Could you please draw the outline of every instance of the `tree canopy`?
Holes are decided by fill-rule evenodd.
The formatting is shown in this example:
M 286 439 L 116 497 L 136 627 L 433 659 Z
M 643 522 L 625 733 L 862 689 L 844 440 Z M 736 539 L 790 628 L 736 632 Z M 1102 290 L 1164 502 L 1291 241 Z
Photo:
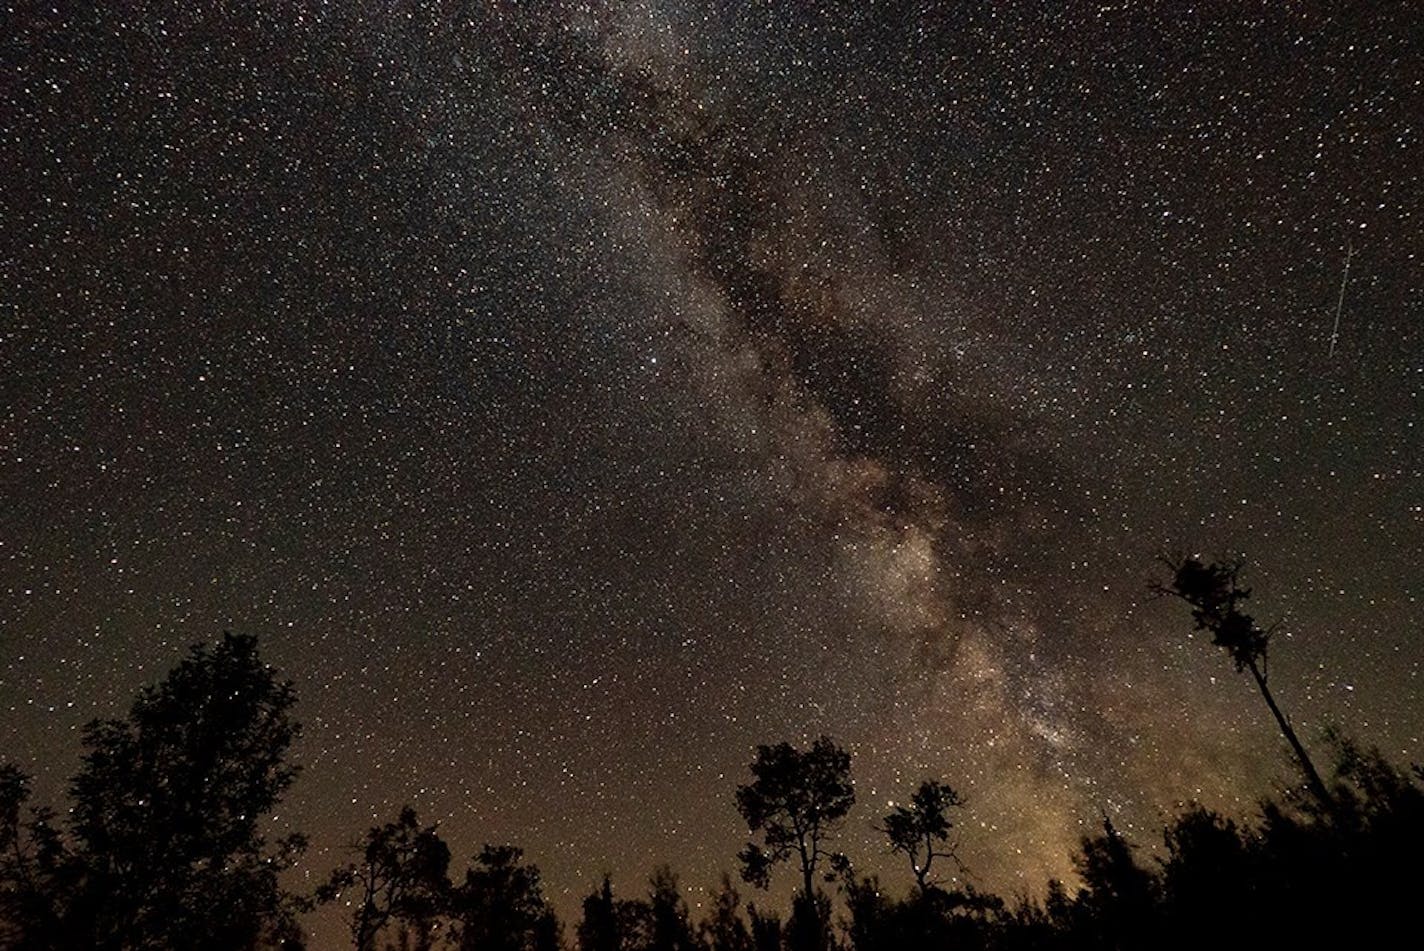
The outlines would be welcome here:
M 299 773 L 285 758 L 300 729 L 289 713 L 295 701 L 292 685 L 260 660 L 255 637 L 228 633 L 215 645 L 198 644 L 158 685 L 142 689 L 125 719 L 94 720 L 84 728 L 82 766 L 69 785 L 73 807 L 63 828 L 43 811 L 30 823 L 31 852 L 19 851 L 6 878 L 27 893 L 18 922 L 19 946 L 40 947 L 245 949 L 259 944 L 295 940 L 297 904 L 278 880 L 305 846 L 297 833 L 270 844 L 260 826 Z M 27 790 L 7 772 L 5 819 L 16 818 Z M 19 847 L 19 828 L 12 822 L 9 835 Z
M 1424 767 L 1398 768 L 1381 753 L 1335 734 L 1330 785 L 1317 774 L 1267 686 L 1268 635 L 1243 608 L 1251 593 L 1238 582 L 1239 565 L 1185 559 L 1159 589 L 1191 604 L 1194 621 L 1254 679 L 1311 781 L 1312 798 L 1293 791 L 1260 801 L 1257 814 L 1237 820 L 1189 800 L 1164 826 L 1157 853 L 1125 814 L 1102 814 L 1101 831 L 1082 837 L 1072 858 L 1076 881 L 1050 881 L 1041 899 L 1026 894 L 1011 902 L 978 888 L 962 865 L 952 885 L 934 871 L 958 857 L 956 813 L 966 802 L 949 783 L 926 779 L 878 820 L 885 850 L 907 861 L 914 882 L 903 898 L 833 848 L 857 801 L 849 752 L 824 735 L 803 749 L 784 742 L 759 746 L 734 803 L 753 838 L 739 854 L 743 879 L 765 889 L 777 864 L 793 865 L 801 874 L 788 915 L 743 902 L 727 877 L 698 918 L 671 867 L 656 866 L 644 890 L 616 897 L 609 875 L 583 901 L 582 919 L 569 928 L 580 951 L 889 951 L 969 948 L 984 951 L 1359 945 L 1412 930 L 1417 858 L 1424 853 Z M 292 685 L 261 660 L 254 638 L 230 633 L 213 645 L 195 645 L 163 680 L 140 691 L 125 717 L 88 723 L 67 812 L 30 805 L 31 778 L 14 765 L 0 763 L 0 947 L 17 951 L 138 951 L 300 949 L 304 943 L 297 916 L 311 901 L 289 889 L 305 841 L 296 833 L 271 841 L 263 829 L 299 773 L 287 758 L 297 735 Z M 320 903 L 345 902 L 355 951 L 559 951 L 567 946 L 537 866 L 515 845 L 484 845 L 453 881 L 450 846 L 407 805 L 391 821 L 371 826 L 312 896 Z
M 906 855 L 920 890 L 925 891 L 932 885 L 931 872 L 935 858 L 958 859 L 948 840 L 954 824 L 949 817 L 949 809 L 964 806 L 964 801 L 951 786 L 934 780 L 926 780 L 912 794 L 909 805 L 896 806 L 883 820 L 882 829 L 889 841 L 892 851 Z
M 803 896 L 814 896 L 814 878 L 819 862 L 834 855 L 825 846 L 840 828 L 855 799 L 848 753 L 827 736 L 821 736 L 805 751 L 786 743 L 759 746 L 751 768 L 753 781 L 736 789 L 736 805 L 751 832 L 761 835 L 763 844 L 749 843 L 741 853 L 743 877 L 751 884 L 766 888 L 772 866 L 796 857 L 803 879 Z

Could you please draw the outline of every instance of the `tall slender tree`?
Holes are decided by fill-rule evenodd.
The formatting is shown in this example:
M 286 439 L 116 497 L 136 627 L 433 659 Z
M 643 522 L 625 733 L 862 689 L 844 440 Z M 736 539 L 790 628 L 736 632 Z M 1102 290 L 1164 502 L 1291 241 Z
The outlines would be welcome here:
M 1205 563 L 1195 558 L 1186 558 L 1179 561 L 1165 560 L 1173 576 L 1165 583 L 1154 583 L 1153 590 L 1185 600 L 1191 607 L 1196 630 L 1211 632 L 1213 644 L 1226 650 L 1231 657 L 1238 672 L 1249 671 L 1278 726 L 1291 748 L 1312 793 L 1323 807 L 1332 809 L 1332 799 L 1324 782 L 1286 715 L 1281 710 L 1269 686 L 1269 647 L 1271 632 L 1262 628 L 1240 606 L 1251 596 L 1251 590 L 1238 584 L 1242 562 Z

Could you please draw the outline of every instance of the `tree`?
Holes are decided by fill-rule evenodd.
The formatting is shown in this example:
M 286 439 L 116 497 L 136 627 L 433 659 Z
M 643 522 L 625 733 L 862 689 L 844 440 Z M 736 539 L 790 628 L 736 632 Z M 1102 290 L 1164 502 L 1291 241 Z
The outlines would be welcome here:
M 1127 948 L 1150 947 L 1154 943 L 1148 940 L 1156 909 L 1157 882 L 1152 873 L 1138 864 L 1133 853 L 1135 847 L 1123 837 L 1109 819 L 1104 817 L 1102 835 L 1082 838 L 1080 851 L 1073 862 L 1084 883 L 1075 903 L 1095 936 L 1095 946 L 1109 948 Z
M 533 864 L 523 864 L 523 850 L 509 845 L 485 845 L 466 874 L 464 883 L 454 892 L 451 907 L 457 922 L 459 948 L 463 951 L 531 951 L 542 934 L 547 941 L 550 912 L 542 895 L 539 869 Z
M 680 893 L 678 879 L 669 866 L 662 866 L 654 870 L 650 879 L 649 904 L 651 926 L 647 951 L 697 951 L 699 945 L 690 922 L 688 908 Z
M 350 930 L 355 951 L 372 951 L 383 928 L 396 923 L 410 925 L 417 935 L 417 946 L 431 934 L 436 916 L 444 910 L 449 896 L 448 868 L 451 853 L 433 825 L 422 829 L 415 811 L 409 804 L 402 809 L 396 821 L 370 828 L 363 840 L 354 847 L 362 860 L 334 870 L 317 892 L 318 902 L 331 903 L 354 889 Z
M 753 903 L 748 903 L 747 911 L 753 951 L 781 951 L 782 925 L 780 917 L 773 911 L 763 911 Z
M 587 896 L 583 903 L 583 915 L 577 930 L 578 943 L 580 951 L 619 951 L 621 945 L 616 906 L 612 891 L 610 877 L 605 874 L 600 888 Z
M 1180 598 L 1190 604 L 1196 630 L 1210 631 L 1213 644 L 1227 650 L 1238 671 L 1249 670 L 1261 694 L 1293 752 L 1312 792 L 1322 806 L 1331 809 L 1332 801 L 1326 786 L 1303 745 L 1277 703 L 1268 685 L 1268 651 L 1271 632 L 1258 626 L 1252 616 L 1241 610 L 1240 605 L 1251 596 L 1251 590 L 1238 585 L 1241 562 L 1205 564 L 1193 557 L 1176 562 L 1169 559 L 1165 562 L 1173 573 L 1170 582 L 1153 584 L 1154 590 Z
M 792 898 L 792 907 L 784 929 L 786 951 L 834 951 L 834 942 L 831 933 L 831 906 L 829 896 L 820 891 L 808 897 L 804 892 L 796 892 Z
M 52 813 L 43 809 L 31 809 L 28 823 L 23 818 L 30 794 L 30 778 L 12 763 L 0 767 L 0 946 L 18 951 L 54 947 L 65 943 L 61 911 L 55 904 L 66 889 L 59 879 L 63 873 L 63 852 L 52 825 Z
M 844 883 L 845 906 L 848 913 L 845 929 L 850 946 L 857 951 L 882 951 L 907 945 L 897 927 L 899 923 L 899 904 L 884 893 L 875 877 L 857 877 L 851 874 Z M 929 947 L 927 943 L 921 942 L 922 946 Z
M 1166 915 L 1178 944 L 1185 947 L 1202 947 L 1214 942 L 1238 940 L 1251 932 L 1252 920 L 1260 909 L 1252 885 L 1247 847 L 1235 823 L 1199 805 L 1193 805 L 1179 815 L 1163 832 L 1167 856 L 1162 862 L 1162 889 Z
M 760 888 L 768 888 L 771 867 L 796 857 L 802 876 L 802 888 L 795 899 L 787 928 L 788 942 L 796 949 L 821 949 L 829 936 L 829 904 L 815 892 L 815 874 L 821 859 L 829 859 L 840 873 L 848 872 L 848 863 L 824 846 L 840 828 L 856 797 L 850 775 L 850 755 L 826 736 L 821 736 L 804 752 L 784 742 L 773 746 L 759 746 L 752 766 L 753 782 L 736 789 L 737 807 L 752 833 L 761 833 L 762 845 L 750 841 L 740 854 L 743 879 Z
M 577 930 L 579 951 L 648 951 L 655 939 L 657 925 L 653 905 L 648 901 L 637 899 L 614 899 L 610 877 L 605 875 L 601 886 L 585 898 L 583 905 L 583 917 Z M 663 901 L 669 903 L 673 912 L 681 902 L 681 897 L 676 893 L 674 880 L 671 892 L 663 885 Z M 654 893 L 660 890 L 655 882 Z
M 764 844 L 749 843 L 740 854 L 743 879 L 758 887 L 767 888 L 772 866 L 796 857 L 802 876 L 802 895 L 814 903 L 814 879 L 819 860 L 834 856 L 825 846 L 841 826 L 855 800 L 848 753 L 824 735 L 803 752 L 784 742 L 773 746 L 760 745 L 751 768 L 753 783 L 737 788 L 736 805 L 751 832 L 761 834 Z
M 712 904 L 706 919 L 701 924 L 699 930 L 704 943 L 712 951 L 752 951 L 752 938 L 747 925 L 740 913 L 741 897 L 733 885 L 729 876 L 725 872 L 721 877 L 719 889 L 713 897 Z
M 254 637 L 228 634 L 215 646 L 199 645 L 157 686 L 143 689 L 125 720 L 98 720 L 85 726 L 83 766 L 71 784 L 73 844 L 65 860 L 77 867 L 77 891 L 69 914 L 83 919 L 91 947 L 240 949 L 296 933 L 293 901 L 279 885 L 278 878 L 305 846 L 303 836 L 291 835 L 270 847 L 259 830 L 259 820 L 276 806 L 299 772 L 284 759 L 300 728 L 288 715 L 295 699 L 291 686 L 260 660 Z
M 963 806 L 965 802 L 952 787 L 937 781 L 924 781 L 913 794 L 909 806 L 896 806 L 883 820 L 882 830 L 890 841 L 892 851 L 907 856 L 922 896 L 927 893 L 934 882 L 929 878 L 934 858 L 948 858 L 959 862 L 954 847 L 948 845 L 950 831 L 954 826 L 948 815 L 948 809 Z
M 530 951 L 563 951 L 564 945 L 562 924 L 552 909 L 545 909 L 536 922 L 533 932 Z

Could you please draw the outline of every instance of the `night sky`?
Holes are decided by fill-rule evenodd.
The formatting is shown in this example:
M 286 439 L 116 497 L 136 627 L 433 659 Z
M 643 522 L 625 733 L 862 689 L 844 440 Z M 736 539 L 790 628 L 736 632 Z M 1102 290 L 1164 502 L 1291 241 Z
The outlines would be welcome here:
M 486 841 L 522 844 L 565 914 L 607 869 L 630 891 L 656 863 L 672 862 L 696 900 L 746 841 L 732 798 L 757 743 L 832 734 L 851 750 L 859 800 L 842 843 L 859 865 L 907 888 L 870 825 L 924 777 L 946 779 L 967 796 L 961 853 L 980 885 L 1012 894 L 1068 873 L 1076 839 L 1105 812 L 1147 847 L 1176 806 L 1191 798 L 1240 816 L 1292 775 L 1286 748 L 1252 685 L 1191 629 L 1186 609 L 1147 594 L 1159 553 L 1245 556 L 1256 616 L 1279 621 L 1271 687 L 1313 749 L 1332 723 L 1401 761 L 1424 757 L 1424 355 L 1421 25 L 1417 4 L 896 3 L 50 2 L 0 7 L 0 750 L 37 775 L 38 799 L 59 803 L 86 719 L 119 714 L 195 642 L 243 630 L 297 683 L 303 774 L 273 825 L 311 833 L 303 872 L 314 885 L 361 830 L 410 802 L 441 827 L 461 864 Z

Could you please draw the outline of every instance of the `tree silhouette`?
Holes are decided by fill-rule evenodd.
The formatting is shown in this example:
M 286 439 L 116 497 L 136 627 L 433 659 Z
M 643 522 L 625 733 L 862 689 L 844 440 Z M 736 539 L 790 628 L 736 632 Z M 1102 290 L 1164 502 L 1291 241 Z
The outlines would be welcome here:
M 858 951 L 887 951 L 902 944 L 905 936 L 898 931 L 896 917 L 896 902 L 883 892 L 877 879 L 873 877 L 858 877 L 847 876 L 843 888 L 848 917 L 846 932 L 850 945 Z
M 552 909 L 546 908 L 535 923 L 530 944 L 530 951 L 564 951 L 563 926 Z
M 948 816 L 948 809 L 964 806 L 964 801 L 952 787 L 930 779 L 922 783 L 912 795 L 909 806 L 896 806 L 883 820 L 882 830 L 890 841 L 892 852 L 906 855 L 922 895 L 934 884 L 929 877 L 935 858 L 946 858 L 958 861 L 954 848 L 948 844 L 953 823 Z
M 1329 797 L 1263 799 L 1258 817 L 1237 823 L 1197 805 L 1182 811 L 1163 831 L 1164 854 L 1155 865 L 1138 863 L 1133 847 L 1105 816 L 1101 834 L 1084 838 L 1074 862 L 1083 884 L 1073 893 L 1052 881 L 1042 902 L 1023 897 L 1012 911 L 995 895 L 935 885 L 936 859 L 954 858 L 952 810 L 964 802 L 949 785 L 927 780 L 881 821 L 893 853 L 907 857 L 917 883 L 905 897 L 891 895 L 829 848 L 854 801 L 849 754 L 823 736 L 804 751 L 785 744 L 758 747 L 750 783 L 736 789 L 737 808 L 759 840 L 743 850 L 743 877 L 763 888 L 780 862 L 798 866 L 802 877 L 786 918 L 742 902 L 725 875 L 705 920 L 694 930 L 676 876 L 668 866 L 655 869 L 644 897 L 616 900 L 608 876 L 586 900 L 576 939 L 580 951 L 888 951 L 902 949 L 1098 949 L 1366 945 L 1413 931 L 1418 859 L 1424 848 L 1424 769 L 1395 767 L 1379 752 L 1338 737 Z M 16 767 L 0 764 L 0 946 L 9 951 L 156 951 L 301 948 L 295 901 L 277 882 L 302 845 L 300 836 L 269 846 L 257 832 L 258 819 L 275 805 L 296 774 L 284 757 L 297 729 L 289 717 L 292 689 L 258 659 L 254 640 L 230 635 L 214 646 L 198 646 L 159 684 L 141 691 L 127 719 L 93 722 L 85 729 L 83 765 L 71 784 L 73 807 L 62 824 L 50 810 L 29 807 L 29 778 Z M 484 846 L 457 887 L 448 882 L 450 849 L 407 805 L 394 821 L 368 829 L 351 864 L 335 870 L 317 892 L 319 901 L 349 900 L 352 942 L 359 951 L 430 951 L 436 944 L 465 951 L 563 951 L 560 923 L 542 896 L 540 871 L 514 846 Z M 1251 670 L 1277 716 L 1265 682 L 1268 636 L 1243 609 L 1236 567 L 1188 561 L 1180 565 L 1166 591 L 1191 603 L 1198 630 L 1209 630 L 1241 670 Z M 817 888 L 816 874 L 841 884 L 847 918 L 833 935 L 830 896 Z
M 82 909 L 95 948 L 248 948 L 265 937 L 295 932 L 292 906 L 277 880 L 304 846 L 304 839 L 293 834 L 270 849 L 257 826 L 294 780 L 298 770 L 284 761 L 299 728 L 288 716 L 294 700 L 292 688 L 259 659 L 255 637 L 227 634 L 214 648 L 199 644 L 158 686 L 143 689 L 126 719 L 93 721 L 85 727 L 83 766 L 71 784 L 73 849 L 69 859 L 80 869 L 75 911 Z
M 678 878 L 669 866 L 661 866 L 654 871 L 650 879 L 649 904 L 651 926 L 647 951 L 697 951 L 699 945 L 689 918 L 688 908 L 680 893 Z
M 639 898 L 614 898 L 614 888 L 608 876 L 604 876 L 604 883 L 584 900 L 584 917 L 578 926 L 578 948 L 582 951 L 648 951 L 655 939 L 657 925 L 654 916 L 654 905 Z M 662 892 L 662 900 L 674 916 L 683 899 L 676 892 L 675 880 L 670 891 L 666 882 L 659 884 L 654 875 L 654 893 Z
M 819 861 L 834 855 L 824 845 L 839 829 L 856 798 L 850 775 L 850 755 L 826 736 L 821 736 L 804 752 L 784 742 L 773 746 L 760 745 L 751 767 L 753 782 L 736 789 L 737 808 L 752 832 L 761 834 L 764 844 L 749 843 L 740 854 L 743 879 L 760 888 L 768 887 L 771 867 L 795 856 L 802 874 L 802 895 L 813 901 L 815 874 Z
M 740 912 L 741 898 L 727 873 L 722 874 L 718 891 L 714 894 L 707 918 L 699 925 L 699 933 L 704 944 L 712 951 L 752 951 L 752 936 Z
M 539 868 L 531 864 L 523 864 L 523 851 L 516 847 L 486 845 L 476 858 L 475 863 L 466 873 L 465 881 L 452 895 L 451 908 L 455 918 L 459 951 L 531 951 L 542 933 L 547 941 L 550 912 L 542 895 Z
M 1173 573 L 1170 582 L 1153 584 L 1154 590 L 1180 598 L 1190 604 L 1196 629 L 1212 633 L 1213 644 L 1227 650 L 1238 671 L 1249 670 L 1261 694 L 1293 752 L 1312 792 L 1323 807 L 1332 808 L 1332 801 L 1326 786 L 1302 743 L 1276 702 L 1268 684 L 1268 651 L 1271 631 L 1261 629 L 1250 615 L 1241 610 L 1240 605 L 1250 597 L 1251 591 L 1238 585 L 1241 562 L 1205 564 L 1192 557 L 1177 562 L 1167 559 L 1166 563 Z
M 613 896 L 610 876 L 605 874 L 600 888 L 584 898 L 582 918 L 577 930 L 579 951 L 620 951 L 621 944 L 616 904 Z
M 759 746 L 752 766 L 753 782 L 736 789 L 737 808 L 751 831 L 762 835 L 762 846 L 750 841 L 740 853 L 743 879 L 758 887 L 768 888 L 772 866 L 796 857 L 802 877 L 802 889 L 795 899 L 787 928 L 788 943 L 796 949 L 820 949 L 828 939 L 829 906 L 815 891 L 815 873 L 822 858 L 843 865 L 825 845 L 839 829 L 855 800 L 848 752 L 823 735 L 803 752 L 784 742 L 773 746 Z
M 416 931 L 418 948 L 423 934 L 428 939 L 437 915 L 443 912 L 448 900 L 450 851 L 438 834 L 436 826 L 421 827 L 415 810 L 407 804 L 394 822 L 372 827 L 356 847 L 363 860 L 336 869 L 316 893 L 320 903 L 333 902 L 354 891 L 350 930 L 355 951 L 373 951 L 378 934 L 389 924 L 408 924 Z
M 754 951 L 781 951 L 782 925 L 780 917 L 774 911 L 764 911 L 754 904 L 749 902 L 747 908 L 749 927 Z
M 1138 864 L 1133 854 L 1134 846 L 1123 837 L 1109 819 L 1103 818 L 1103 835 L 1082 838 L 1080 851 L 1073 861 L 1084 883 L 1075 902 L 1094 939 L 1095 947 L 1128 948 L 1150 947 L 1149 934 L 1155 911 L 1157 883 L 1152 873 Z
M 1249 852 L 1234 822 L 1196 804 L 1180 814 L 1164 831 L 1164 841 L 1168 853 L 1163 865 L 1162 884 L 1165 915 L 1179 944 L 1200 948 L 1210 941 L 1237 940 L 1252 932 L 1258 897 L 1252 887 Z
M 72 890 L 62 879 L 66 868 L 64 851 L 52 824 L 53 816 L 48 809 L 31 808 L 28 822 L 24 817 L 30 794 L 29 777 L 11 763 L 0 766 L 0 946 L 21 951 L 32 948 L 46 948 L 62 943 L 66 933 L 59 901 L 61 895 Z

